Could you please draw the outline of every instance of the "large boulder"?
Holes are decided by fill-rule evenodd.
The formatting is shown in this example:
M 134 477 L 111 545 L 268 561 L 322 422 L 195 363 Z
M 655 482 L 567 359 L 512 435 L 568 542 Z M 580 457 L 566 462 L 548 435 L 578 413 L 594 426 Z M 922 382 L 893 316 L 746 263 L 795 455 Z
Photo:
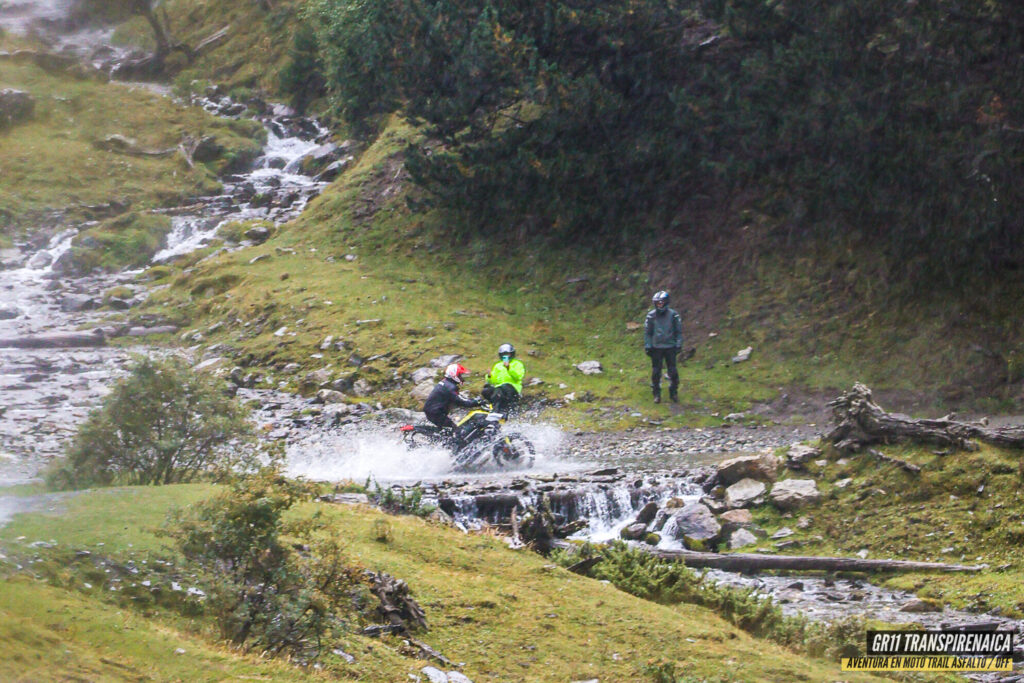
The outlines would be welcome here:
M 744 528 L 738 528 L 729 535 L 729 548 L 735 550 L 758 542 L 758 538 L 750 531 Z
M 673 532 L 676 539 L 682 541 L 687 548 L 698 550 L 704 550 L 719 539 L 721 532 L 721 527 L 714 515 L 705 505 L 698 503 L 692 503 L 678 510 L 672 518 L 673 524 L 666 524 L 666 529 L 673 526 Z
M 27 92 L 11 89 L 0 89 L 0 131 L 27 120 L 33 116 L 35 103 L 34 99 Z
M 821 456 L 822 451 L 815 447 L 804 444 L 794 444 L 789 449 L 786 455 L 786 465 L 791 469 L 799 470 L 804 468 L 805 464 L 818 458 Z
M 436 377 L 437 371 L 435 368 L 423 367 L 412 372 L 411 377 L 412 382 L 418 385 L 432 380 Z
M 410 393 L 411 397 L 419 401 L 425 401 L 432 391 L 435 386 L 435 382 L 432 380 L 427 380 L 417 385 Z
M 780 464 L 780 459 L 772 454 L 766 454 L 741 456 L 724 461 L 718 465 L 717 472 L 718 480 L 725 485 L 730 485 L 748 478 L 768 482 L 775 481 Z
M 764 503 L 767 487 L 763 482 L 749 478 L 745 478 L 727 488 L 725 495 L 725 504 L 730 509 L 741 508 L 745 508 Z
M 815 481 L 811 479 L 788 479 L 776 483 L 772 488 L 770 494 L 771 502 L 781 510 L 787 511 L 797 509 L 820 501 L 820 494 Z
M 60 305 L 61 310 L 65 312 L 78 312 L 92 309 L 96 307 L 97 303 L 95 299 L 87 295 L 67 294 L 62 299 Z

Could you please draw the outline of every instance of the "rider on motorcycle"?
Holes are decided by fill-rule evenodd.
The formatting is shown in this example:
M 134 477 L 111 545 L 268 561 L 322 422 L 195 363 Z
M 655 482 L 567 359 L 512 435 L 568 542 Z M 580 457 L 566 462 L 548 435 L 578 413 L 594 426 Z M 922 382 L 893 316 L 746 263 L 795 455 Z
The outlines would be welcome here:
M 481 405 L 481 401 L 463 398 L 459 393 L 459 388 L 466 376 L 470 374 L 468 370 L 460 364 L 454 363 L 447 366 L 442 381 L 437 384 L 424 403 L 423 410 L 428 420 L 437 426 L 443 428 L 450 429 L 454 437 L 458 440 L 458 431 L 454 422 L 448 415 L 453 406 L 467 407 L 475 407 Z
M 520 401 L 522 390 L 522 381 L 525 374 L 525 368 L 523 362 L 515 358 L 516 351 L 513 345 L 509 343 L 504 343 L 499 347 L 498 352 L 499 361 L 495 364 L 486 378 L 487 384 L 481 394 L 494 405 L 494 409 L 499 412 L 507 413 L 514 409 Z

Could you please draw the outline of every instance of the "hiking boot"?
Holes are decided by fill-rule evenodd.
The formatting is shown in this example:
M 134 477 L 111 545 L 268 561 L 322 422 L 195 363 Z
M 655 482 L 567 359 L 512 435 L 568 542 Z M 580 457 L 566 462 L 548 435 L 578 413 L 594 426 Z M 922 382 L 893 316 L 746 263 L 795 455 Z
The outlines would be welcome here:
M 679 403 L 678 395 L 677 394 L 673 392 L 674 393 L 670 393 L 670 399 L 672 403 L 677 404 Z
M 654 403 L 659 404 L 661 403 L 661 396 L 660 389 L 653 389 L 652 392 L 654 400 Z

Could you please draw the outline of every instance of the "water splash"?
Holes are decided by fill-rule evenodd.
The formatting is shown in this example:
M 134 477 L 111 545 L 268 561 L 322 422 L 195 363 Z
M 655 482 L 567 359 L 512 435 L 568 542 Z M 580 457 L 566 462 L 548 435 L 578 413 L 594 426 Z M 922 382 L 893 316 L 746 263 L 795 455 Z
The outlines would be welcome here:
M 442 447 L 423 446 L 410 450 L 402 440 L 396 424 L 370 421 L 346 425 L 330 430 L 308 432 L 286 447 L 287 473 L 323 481 L 336 481 L 352 480 L 362 484 L 369 477 L 379 482 L 398 483 L 440 480 L 456 476 L 462 479 L 486 478 L 495 472 L 486 470 L 478 474 L 455 473 L 451 453 Z M 535 464 L 527 473 L 551 472 L 581 469 L 586 465 L 563 460 L 557 453 L 565 434 L 554 425 L 521 423 L 512 428 L 534 443 L 537 450 Z M 526 473 L 502 470 L 502 479 Z

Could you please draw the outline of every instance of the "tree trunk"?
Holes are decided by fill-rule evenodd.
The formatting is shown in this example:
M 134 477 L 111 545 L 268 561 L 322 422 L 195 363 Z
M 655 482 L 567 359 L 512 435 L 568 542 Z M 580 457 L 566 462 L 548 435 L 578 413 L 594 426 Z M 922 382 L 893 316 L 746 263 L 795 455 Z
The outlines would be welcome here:
M 871 390 L 863 384 L 856 383 L 852 390 L 830 402 L 836 427 L 825 437 L 840 450 L 857 451 L 873 443 L 911 442 L 928 443 L 966 450 L 977 450 L 975 440 L 1007 448 L 1024 448 L 1024 425 L 989 428 L 983 424 L 960 422 L 947 417 L 936 419 L 914 419 L 898 413 L 888 413 L 873 402 Z
M 647 553 L 663 559 L 683 562 L 686 566 L 696 568 L 712 568 L 740 572 L 754 572 L 768 570 L 801 571 L 853 571 L 862 572 L 885 571 L 919 571 L 974 572 L 984 570 L 988 565 L 953 565 L 940 563 L 893 560 L 874 560 L 855 558 L 816 556 L 787 556 L 750 553 L 713 553 L 682 550 L 672 551 L 640 546 L 635 546 Z M 563 541 L 555 541 L 553 545 L 563 549 L 575 549 L 575 544 Z
M 150 1 L 151 0 L 135 0 L 134 5 L 136 12 L 144 16 L 152 28 L 157 47 L 156 53 L 157 59 L 161 60 L 167 56 L 171 50 L 171 43 L 167 33 L 163 24 L 159 19 Z

